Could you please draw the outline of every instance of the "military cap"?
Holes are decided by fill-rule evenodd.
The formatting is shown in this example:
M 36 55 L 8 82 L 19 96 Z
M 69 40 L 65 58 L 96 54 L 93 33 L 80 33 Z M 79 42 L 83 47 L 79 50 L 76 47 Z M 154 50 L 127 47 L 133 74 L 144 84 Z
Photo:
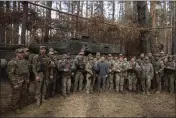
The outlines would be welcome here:
M 113 55 L 109 54 L 107 55 L 110 57 Z
M 155 54 L 156 57 L 159 57 L 159 54 Z
M 17 49 L 16 48 L 15 53 L 23 53 L 25 51 L 21 48 Z
M 100 52 L 97 52 L 96 55 L 100 56 Z
M 46 46 L 40 46 L 40 49 L 45 48 L 46 50 Z
M 49 48 L 49 52 L 52 51 L 50 52 L 54 52 L 54 49 L 53 48 Z
M 88 57 L 92 57 L 92 54 L 88 54 Z
M 164 51 L 159 52 L 162 54 L 164 54 Z
M 24 52 L 26 52 L 30 50 L 27 48 L 23 48 Z
M 148 58 L 147 56 L 143 59 L 148 60 L 149 60 L 149 56 Z
M 47 54 L 53 55 L 54 53 L 54 51 L 49 51 L 49 53 Z

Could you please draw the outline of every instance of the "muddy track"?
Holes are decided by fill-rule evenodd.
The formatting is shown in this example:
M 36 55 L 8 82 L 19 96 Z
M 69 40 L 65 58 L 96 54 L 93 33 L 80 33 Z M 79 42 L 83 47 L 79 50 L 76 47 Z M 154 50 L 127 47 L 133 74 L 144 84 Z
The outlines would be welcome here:
M 26 117 L 24 116 L 33 117 L 42 117 L 46 116 L 59 117 L 72 117 L 70 116 L 79 117 L 130 117 L 134 117 L 138 116 L 142 117 L 155 116 L 153 117 L 167 116 L 172 117 L 176 116 L 176 107 L 175 94 L 162 93 L 160 94 L 153 94 L 149 96 L 147 95 L 135 94 L 135 95 L 131 93 L 123 94 L 113 92 L 109 93 L 101 93 L 87 94 L 84 92 L 80 93 L 75 93 L 65 98 L 58 94 L 52 98 L 51 98 L 46 101 L 44 101 L 40 107 L 36 107 L 34 103 L 24 107 L 21 111 L 22 111 L 22 114 L 14 114 L 14 112 L 10 111 L 4 113 L 3 116 L 15 116 Z M 3 105 L 4 105 L 8 104 L 10 95 L 5 94 L 3 90 L 7 90 L 6 88 L 1 91 L 2 95 L 3 93 L 3 96 L 1 100 L 4 103 L 0 106 L 4 109 Z M 8 87 L 6 86 L 8 85 L 4 86 L 2 87 Z

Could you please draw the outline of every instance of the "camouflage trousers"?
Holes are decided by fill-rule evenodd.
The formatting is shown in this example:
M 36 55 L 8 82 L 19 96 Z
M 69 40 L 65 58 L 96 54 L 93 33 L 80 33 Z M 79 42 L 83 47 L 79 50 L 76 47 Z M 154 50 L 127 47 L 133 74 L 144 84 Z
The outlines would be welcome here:
M 157 74 L 155 74 L 156 84 L 156 91 L 161 91 L 161 74 L 159 73 Z
M 122 93 L 124 90 L 124 77 L 123 73 L 115 73 L 115 83 L 116 91 L 119 92 L 119 89 Z
M 23 96 L 26 95 L 27 91 L 27 84 L 29 84 L 25 81 L 21 82 L 15 85 L 18 85 L 18 88 L 14 88 L 14 86 L 12 83 L 12 94 L 11 101 L 11 105 L 13 109 L 19 108 L 21 105 L 21 101 Z M 27 77 L 22 77 L 23 81 L 24 79 L 25 78 Z
M 106 85 L 106 89 L 112 91 L 113 89 L 113 82 L 114 74 L 112 73 L 110 73 L 108 78 L 107 79 Z
M 128 84 L 129 82 L 128 89 L 131 91 L 136 92 L 137 82 L 137 78 L 136 73 L 129 73 L 128 76 Z
M 93 87 L 94 86 L 90 84 L 93 83 L 93 76 L 92 76 L 89 74 L 87 74 L 86 77 L 86 90 L 88 94 L 91 90 L 92 93 L 93 88 L 92 90 Z
M 149 91 L 151 87 L 151 82 L 152 78 L 149 76 L 144 77 L 146 78 L 142 78 L 141 82 L 142 86 L 142 91 L 145 92 L 149 92 Z
M 63 95 L 70 94 L 71 84 L 71 77 L 69 76 L 62 76 L 62 93 Z
M 173 73 L 165 74 L 165 83 L 167 90 L 169 90 L 170 93 L 173 93 L 174 91 L 174 81 L 175 77 L 174 74 L 175 76 L 174 71 Z
M 97 88 L 100 93 L 101 89 L 103 91 L 105 91 L 106 83 L 106 78 L 107 77 L 103 76 L 98 75 L 97 82 Z
M 73 92 L 76 92 L 78 88 L 78 82 L 79 84 L 79 91 L 82 91 L 83 87 L 83 83 L 84 77 L 83 72 L 78 71 L 76 74 L 74 82 L 74 85 Z
M 42 99 L 46 99 L 47 95 L 48 96 L 47 92 L 49 83 L 48 82 L 48 76 L 44 76 L 43 74 L 38 75 L 40 76 L 40 80 L 38 81 L 36 81 L 36 85 L 35 98 L 36 100 L 40 100 L 41 102 Z

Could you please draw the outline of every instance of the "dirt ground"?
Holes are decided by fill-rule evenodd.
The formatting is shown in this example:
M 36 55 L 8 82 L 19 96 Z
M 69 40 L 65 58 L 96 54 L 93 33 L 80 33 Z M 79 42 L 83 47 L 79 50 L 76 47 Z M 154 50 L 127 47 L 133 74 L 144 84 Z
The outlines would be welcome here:
M 40 107 L 36 107 L 34 102 L 31 97 L 30 99 L 32 103 L 26 106 L 22 109 L 21 108 L 22 114 L 16 114 L 8 109 L 8 106 L 10 102 L 10 99 L 11 95 L 6 93 L 10 93 L 10 85 L 6 83 L 3 84 L 1 84 L 1 102 L 0 106 L 3 116 L 8 116 L 31 117 L 41 117 L 45 116 L 60 117 L 72 117 L 70 116 L 77 117 L 138 117 L 151 117 L 149 116 L 158 117 L 162 117 L 160 116 L 167 117 L 172 117 L 176 116 L 176 99 L 175 94 L 162 93 L 160 94 L 151 94 L 149 97 L 148 95 L 136 94 L 135 95 L 131 93 L 123 94 L 118 94 L 114 92 L 108 93 L 102 93 L 86 94 L 85 92 L 81 93 L 76 93 L 69 96 L 65 98 L 60 95 L 59 94 L 54 97 L 49 99 L 43 103 Z

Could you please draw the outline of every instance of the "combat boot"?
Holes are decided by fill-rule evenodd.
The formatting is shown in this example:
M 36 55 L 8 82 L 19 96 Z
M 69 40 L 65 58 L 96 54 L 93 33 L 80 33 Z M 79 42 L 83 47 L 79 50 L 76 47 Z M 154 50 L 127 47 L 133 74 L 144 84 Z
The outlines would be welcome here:
M 159 94 L 160 92 L 161 91 L 156 91 L 156 94 Z
M 37 101 L 36 105 L 38 108 L 41 104 L 41 102 L 38 98 Z

